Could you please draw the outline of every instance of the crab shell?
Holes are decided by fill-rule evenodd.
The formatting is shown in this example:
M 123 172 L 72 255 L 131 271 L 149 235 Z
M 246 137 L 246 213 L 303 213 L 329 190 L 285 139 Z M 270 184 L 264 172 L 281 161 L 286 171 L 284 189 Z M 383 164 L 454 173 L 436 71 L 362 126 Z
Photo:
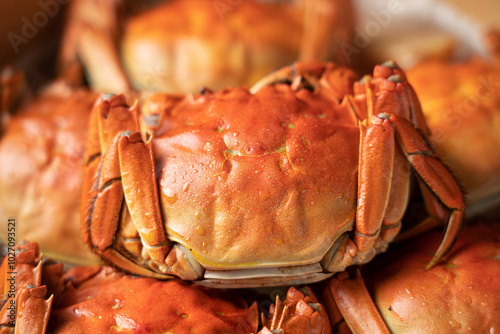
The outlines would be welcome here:
M 244 293 L 201 287 L 181 280 L 159 281 L 154 279 L 128 276 L 109 267 L 93 266 L 72 268 L 63 275 L 63 264 L 44 259 L 36 242 L 23 241 L 14 247 L 10 247 L 0 269 L 0 334 L 23 333 L 106 333 L 110 332 L 157 333 L 256 333 L 259 325 L 259 315 L 257 303 L 249 307 L 243 295 L 253 298 L 248 291 Z M 329 329 L 328 317 L 323 307 L 309 288 L 304 288 L 299 291 L 293 288 L 288 289 L 287 298 L 282 302 L 277 298 L 277 305 L 270 304 L 270 315 L 279 316 L 279 321 L 266 322 L 266 318 L 262 318 L 271 329 L 281 329 L 284 334 L 304 333 L 323 334 Z M 265 326 L 260 333 L 268 333 L 269 329 Z
M 498 32 L 487 35 L 491 58 L 497 57 L 498 65 L 492 64 L 493 59 L 487 60 L 476 57 L 462 63 L 453 63 L 442 60 L 430 60 L 422 63 L 407 71 L 408 77 L 419 96 L 427 123 L 432 132 L 432 139 L 437 152 L 452 169 L 466 190 L 469 205 L 477 204 L 481 201 L 496 196 L 498 202 L 500 190 L 500 115 L 500 55 L 499 46 L 500 40 Z M 482 208 L 471 208 L 467 213 L 470 215 L 483 212 Z
M 81 241 L 79 223 L 79 211 L 81 186 L 84 169 L 83 159 L 85 150 L 89 112 L 96 98 L 96 94 L 83 89 L 73 89 L 64 82 L 60 81 L 52 84 L 35 99 L 27 103 L 13 115 L 9 117 L 8 124 L 0 138 L 0 159 L 2 163 L 0 170 L 0 218 L 4 227 L 0 232 L 1 240 L 7 240 L 7 219 L 13 217 L 17 219 L 17 233 L 25 238 L 38 241 L 42 251 L 54 258 L 63 259 L 69 262 L 78 263 L 99 260 L 92 255 Z
M 103 97 L 95 106 L 89 131 L 91 144 L 86 153 L 87 168 L 82 203 L 82 228 L 85 241 L 106 260 L 130 272 L 156 277 L 175 275 L 207 285 L 233 287 L 293 284 L 322 280 L 352 264 L 367 262 L 397 235 L 407 202 L 411 164 L 418 172 L 435 220 L 450 218 L 447 232 L 431 266 L 449 249 L 458 231 L 463 211 L 462 195 L 452 176 L 434 156 L 421 134 L 426 130 L 416 97 L 401 70 L 391 63 L 375 68 L 373 77 L 367 76 L 352 88 L 356 77 L 351 70 L 329 63 L 299 63 L 273 74 L 255 87 L 254 95 L 244 88 L 229 89 L 214 93 L 206 90 L 205 94 L 181 96 L 158 95 L 143 106 L 145 129 L 153 134 L 146 143 L 142 140 L 136 118 L 137 106 L 130 108 L 125 104 L 123 96 Z
M 161 281 L 149 278 L 125 276 L 108 267 L 77 267 L 66 272 L 64 288 L 57 301 L 53 306 L 48 329 L 49 333 L 104 333 L 113 332 L 194 333 L 256 333 L 258 324 L 258 314 L 257 303 L 248 308 L 247 303 L 236 294 L 219 290 L 204 288 L 181 280 Z
M 0 270 L 0 290 L 1 294 L 0 307 L 0 333 L 4 334 L 17 333 L 45 333 L 54 297 L 62 286 L 63 267 L 62 263 L 42 262 L 43 256 L 39 252 L 38 243 L 23 241 L 14 247 L 9 247 L 7 255 L 3 260 Z
M 69 78 L 79 77 L 81 71 L 76 64 L 81 60 L 93 88 L 99 91 L 120 93 L 133 89 L 167 92 L 196 92 L 204 85 L 218 90 L 227 86 L 250 85 L 268 72 L 297 60 L 324 60 L 341 57 L 340 49 L 332 47 L 342 42 L 349 43 L 352 36 L 353 14 L 350 1 L 340 0 L 289 1 L 285 3 L 246 1 L 232 2 L 204 0 L 184 1 L 180 0 L 156 1 L 154 6 L 142 8 L 133 1 L 108 0 L 104 1 L 81 0 L 72 2 L 62 43 L 61 56 L 62 76 Z
M 350 279 L 334 279 L 328 286 L 329 296 L 321 299 L 330 313 L 332 324 L 348 332 L 346 324 L 333 319 L 331 304 L 327 299 L 335 295 L 335 302 L 343 303 L 342 313 L 351 320 L 355 315 L 354 325 L 348 322 L 354 333 L 361 326 L 355 322 L 366 323 L 367 317 L 374 323 L 377 317 L 366 312 L 362 315 L 356 310 L 362 304 L 365 311 L 369 309 L 367 305 L 374 304 L 380 313 L 379 318 L 383 321 L 380 327 L 373 326 L 371 332 L 376 333 L 376 327 L 383 333 L 420 333 L 426 331 L 438 333 L 456 333 L 460 332 L 483 333 L 493 333 L 500 329 L 500 301 L 498 297 L 500 290 L 500 283 L 497 278 L 500 274 L 500 225 L 496 223 L 487 224 L 479 223 L 465 228 L 444 262 L 429 270 L 425 270 L 426 263 L 432 256 L 433 249 L 440 243 L 440 232 L 433 231 L 413 240 L 396 252 L 385 254 L 371 263 L 363 275 L 369 292 L 368 296 L 361 296 L 352 292 L 358 291 L 361 285 Z M 354 287 L 351 292 L 346 289 L 350 285 Z M 370 303 L 365 302 L 370 298 Z
M 257 303 L 253 303 L 250 308 L 239 292 L 201 287 L 188 282 L 177 279 L 166 281 L 124 275 L 109 267 L 75 267 L 66 273 L 64 288 L 53 307 L 47 332 L 58 334 L 80 332 L 106 333 L 116 331 L 120 332 L 187 333 L 257 333 L 259 318 Z M 277 305 L 270 305 L 271 314 L 276 314 L 280 317 L 272 323 L 263 317 L 264 328 L 259 333 L 270 333 L 269 330 L 280 329 L 285 334 L 304 333 L 317 334 L 330 333 L 327 313 L 309 288 L 304 288 L 299 291 L 292 287 L 288 291 L 286 299 L 282 302 L 277 299 Z

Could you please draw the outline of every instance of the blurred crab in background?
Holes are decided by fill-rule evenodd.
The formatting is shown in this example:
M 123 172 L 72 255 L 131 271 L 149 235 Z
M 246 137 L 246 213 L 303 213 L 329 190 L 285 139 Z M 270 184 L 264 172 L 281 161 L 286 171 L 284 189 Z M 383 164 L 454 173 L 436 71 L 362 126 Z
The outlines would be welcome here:
M 492 32 L 485 36 L 484 41 L 490 52 L 487 60 L 476 56 L 466 61 L 454 62 L 444 59 L 430 59 L 419 64 L 407 71 L 409 79 L 414 87 L 422 103 L 422 108 L 427 122 L 432 132 L 432 138 L 437 152 L 452 169 L 466 190 L 468 207 L 467 213 L 470 217 L 486 212 L 490 207 L 498 206 L 500 199 L 500 130 L 500 33 Z
M 92 87 L 99 91 L 122 93 L 132 89 L 167 92 L 196 92 L 203 86 L 219 89 L 229 86 L 249 85 L 270 71 L 298 60 L 342 60 L 343 56 L 338 46 L 341 42 L 350 42 L 354 23 L 353 12 L 350 0 L 296 0 L 284 2 L 256 1 L 242 1 L 232 2 L 205 0 L 184 1 L 180 0 L 154 1 L 140 4 L 134 1 L 112 0 L 103 1 L 91 0 L 76 0 L 71 3 L 60 54 L 60 75 L 80 84 L 84 71 Z
M 417 99 L 403 72 L 393 62 L 375 67 L 373 76 L 365 76 L 360 82 L 351 70 L 331 63 L 299 63 L 275 72 L 254 86 L 251 92 L 244 88 L 228 89 L 216 93 L 206 90 L 200 95 L 157 95 L 142 104 L 143 116 L 139 118 L 138 104 L 128 107 L 123 96 L 103 95 L 96 104 L 90 120 L 81 213 L 84 239 L 98 255 L 131 273 L 161 278 L 174 276 L 212 286 L 237 287 L 297 284 L 322 280 L 350 265 L 368 262 L 378 251 L 383 251 L 400 230 L 400 222 L 407 205 L 411 172 L 410 165 L 415 170 L 433 220 L 448 221 L 446 234 L 430 265 L 436 264 L 451 246 L 459 230 L 463 209 L 462 194 L 453 177 L 434 155 L 426 142 L 427 128 Z
M 500 143 L 500 99 L 500 46 L 497 19 L 495 14 L 500 10 L 500 2 L 487 0 L 476 10 L 471 9 L 477 5 L 465 1 L 455 2 L 442 0 L 424 1 L 400 1 L 398 6 L 391 11 L 390 0 L 354 0 L 354 6 L 357 10 L 357 25 L 365 28 L 365 32 L 358 29 L 354 45 L 359 47 L 364 40 L 363 50 L 369 58 L 375 60 L 395 59 L 405 70 L 422 104 L 422 109 L 431 133 L 436 152 L 451 169 L 465 190 L 466 196 L 467 217 L 472 218 L 479 215 L 495 215 L 500 207 L 500 152 L 497 148 Z M 367 34 L 366 27 L 376 24 L 379 30 L 377 34 Z
M 3 71 L 1 92 L 3 110 L 9 111 L 3 118 L 3 130 L 0 136 L 0 159 L 2 163 L 0 170 L 0 219 L 6 224 L 8 218 L 15 217 L 18 222 L 16 232 L 24 238 L 36 239 L 44 252 L 55 258 L 72 263 L 80 263 L 98 260 L 88 250 L 81 241 L 79 223 L 79 204 L 84 168 L 83 160 L 89 115 L 97 94 L 84 89 L 75 89 L 63 81 L 57 81 L 48 86 L 35 98 L 31 99 L 21 92 L 22 73 L 9 70 Z M 0 230 L 1 239 L 6 240 L 7 228 Z M 13 102 L 22 99 L 21 106 L 15 106 Z
M 500 283 L 497 278 L 500 274 L 500 225 L 496 222 L 491 224 L 478 223 L 466 227 L 444 262 L 429 270 L 424 270 L 435 248 L 440 243 L 441 235 L 438 231 L 429 232 L 416 238 L 394 252 L 382 255 L 363 268 L 363 275 L 366 286 L 358 272 L 355 278 L 349 278 L 348 274 L 339 275 L 326 284 L 321 300 L 329 314 L 332 327 L 336 327 L 336 333 L 360 333 L 364 332 L 377 333 L 419 333 L 429 331 L 440 333 L 496 333 L 500 328 Z

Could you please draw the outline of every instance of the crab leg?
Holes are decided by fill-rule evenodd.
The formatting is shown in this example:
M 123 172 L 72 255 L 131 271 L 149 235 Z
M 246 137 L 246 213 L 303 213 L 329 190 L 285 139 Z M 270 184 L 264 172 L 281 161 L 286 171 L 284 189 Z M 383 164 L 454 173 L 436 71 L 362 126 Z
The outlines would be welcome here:
M 450 173 L 439 160 L 434 157 L 432 151 L 423 138 L 410 122 L 396 115 L 390 115 L 384 114 L 380 116 L 390 119 L 395 128 L 399 142 L 407 158 L 418 174 L 420 178 L 426 185 L 437 199 L 447 208 L 452 211 L 451 212 L 445 234 L 440 246 L 429 264 L 426 269 L 433 267 L 451 248 L 459 232 L 464 212 L 464 201 L 462 193 L 456 181 Z
M 93 204 L 93 202 L 97 195 L 97 186 L 96 179 L 97 171 L 100 167 L 101 155 L 100 149 L 99 132 L 98 112 L 97 111 L 99 100 L 94 107 L 90 115 L 88 133 L 87 146 L 84 161 L 86 165 L 82 185 L 82 193 L 80 210 L 82 238 L 85 244 L 90 244 L 90 233 L 91 215 Z
M 104 1 L 86 0 L 78 0 L 72 2 L 68 12 L 68 25 L 62 38 L 61 49 L 59 56 L 59 76 L 63 77 L 77 85 L 81 84 L 83 71 L 78 57 L 82 58 L 89 68 L 89 73 L 94 73 L 94 77 L 89 78 L 95 90 L 119 92 L 129 91 L 131 87 L 120 59 L 117 42 L 121 34 L 118 28 L 122 19 L 121 15 L 124 4 L 123 0 L 108 0 Z
M 373 122 L 366 131 L 362 129 L 361 134 L 361 145 L 359 163 L 358 188 L 358 202 L 356 216 L 356 227 L 354 241 L 358 248 L 358 256 L 363 260 L 366 252 L 371 250 L 380 232 L 380 230 L 389 198 L 393 171 L 395 146 L 394 133 L 394 129 L 389 121 L 374 117 Z
M 326 306 L 330 317 L 334 317 L 337 312 L 336 307 L 337 307 L 350 329 L 354 334 L 361 333 L 390 333 L 390 332 L 377 309 L 370 295 L 358 270 L 354 279 L 350 279 L 347 272 L 342 272 L 330 280 L 324 293 L 322 303 Z
M 89 236 L 92 246 L 102 251 L 111 246 L 117 229 L 123 200 L 123 193 L 121 185 L 118 151 L 118 144 L 120 129 L 127 128 L 138 129 L 137 112 L 134 108 L 128 109 L 124 96 L 111 96 L 105 94 L 96 104 L 91 119 L 93 128 L 90 132 L 89 147 L 87 152 L 91 170 L 96 170 L 96 179 L 87 195 L 91 196 L 91 202 L 87 206 L 88 213 L 82 217 L 82 225 L 85 241 L 89 242 Z M 99 131 L 99 147 L 95 142 L 95 123 L 97 123 Z M 89 189 L 91 175 L 86 175 L 84 190 Z M 96 161 L 99 156 L 101 157 L 98 166 Z M 87 194 L 84 191 L 83 196 Z
M 122 255 L 114 249 L 115 237 L 118 229 L 124 198 L 119 156 L 119 144 L 121 137 L 121 132 L 125 129 L 139 131 L 138 118 L 138 112 L 136 107 L 129 108 L 123 95 L 114 96 L 105 94 L 96 104 L 92 113 L 86 158 L 88 170 L 86 171 L 82 199 L 86 204 L 82 211 L 82 226 L 84 241 L 92 246 L 96 252 L 109 261 L 118 265 L 129 271 L 144 275 L 153 276 L 150 271 L 136 264 Z M 165 274 L 158 277 L 165 278 Z
M 165 259 L 170 249 L 162 220 L 158 199 L 158 191 L 156 181 L 152 142 L 151 138 L 147 143 L 143 143 L 140 132 L 131 133 L 124 133 L 121 138 L 119 144 L 119 151 L 121 174 L 126 201 L 132 218 L 147 251 L 153 262 L 160 266 L 165 266 Z M 136 163 L 140 160 L 140 164 Z
M 332 34 L 335 30 L 335 28 L 344 13 L 340 14 L 337 1 L 327 0 L 308 0 L 303 2 L 304 12 L 303 32 L 301 38 L 301 42 L 298 59 L 301 61 L 325 61 L 330 58 L 332 42 Z M 346 2 L 345 6 L 349 5 Z

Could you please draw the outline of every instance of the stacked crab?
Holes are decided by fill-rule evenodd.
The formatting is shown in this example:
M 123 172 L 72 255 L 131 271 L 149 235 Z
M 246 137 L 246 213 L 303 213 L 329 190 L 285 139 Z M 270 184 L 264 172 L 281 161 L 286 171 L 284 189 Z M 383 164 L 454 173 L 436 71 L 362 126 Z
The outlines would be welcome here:
M 459 173 L 473 173 L 475 164 L 465 169 L 450 147 L 432 140 L 431 131 L 444 125 L 431 122 L 442 106 L 425 93 L 427 73 L 417 68 L 410 71 L 425 110 L 403 70 L 393 60 L 377 65 L 364 77 L 342 64 L 343 59 L 320 42 L 348 43 L 352 37 L 352 10 L 348 1 L 332 0 L 297 1 L 287 5 L 247 1 L 228 3 L 200 0 L 194 2 L 170 1 L 147 9 L 116 1 L 79 0 L 71 3 L 60 61 L 61 78 L 14 114 L 23 89 L 20 74 L 7 69 L 1 79 L 2 132 L 0 158 L 11 163 L 0 170 L 2 192 L 0 210 L 2 216 L 17 216 L 28 222 L 22 235 L 40 241 L 41 250 L 72 265 L 96 262 L 95 254 L 111 266 L 76 266 L 64 273 L 62 265 L 43 260 L 36 242 L 9 245 L 0 273 L 3 305 L 0 312 L 0 333 L 132 332 L 137 333 L 222 333 L 439 332 L 493 332 L 500 327 L 497 276 L 500 272 L 499 224 L 471 224 L 461 233 L 463 216 L 469 212 L 457 180 L 441 160 L 449 161 Z M 464 186 L 474 195 L 474 213 L 493 201 L 498 167 L 486 162 L 492 173 Z M 479 109 L 497 124 L 500 92 L 492 90 Z M 500 73 L 494 65 L 478 59 L 462 65 L 464 73 Z M 302 60 L 273 72 L 254 84 L 256 76 L 293 59 Z M 492 57 L 498 57 L 498 36 L 491 34 L 488 41 Z M 84 71 L 95 91 L 80 87 Z M 460 90 L 467 85 L 444 82 L 435 85 Z M 201 84 L 223 89 L 189 92 Z M 204 35 L 207 25 L 214 29 L 215 41 Z M 487 150 L 496 137 L 487 137 L 480 142 Z M 443 61 L 433 66 L 447 72 L 451 65 Z M 15 147 L 26 146 L 29 154 L 20 155 Z M 286 12 L 277 20 L 271 19 L 273 11 Z M 75 245 L 82 240 L 93 254 Z M 249 19 L 258 13 L 264 17 L 259 23 Z M 249 36 L 244 27 L 253 26 L 256 34 Z M 293 33 L 277 34 L 286 25 Z M 117 94 L 97 93 L 102 88 Z M 438 98 L 450 101 L 445 93 Z M 152 72 L 147 66 L 160 66 Z

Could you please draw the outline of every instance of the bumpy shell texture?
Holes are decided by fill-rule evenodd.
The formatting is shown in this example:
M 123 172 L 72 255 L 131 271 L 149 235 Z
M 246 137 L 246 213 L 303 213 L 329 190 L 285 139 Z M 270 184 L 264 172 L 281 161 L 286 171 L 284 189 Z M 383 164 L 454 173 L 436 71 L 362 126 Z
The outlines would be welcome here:
M 355 214 L 359 136 L 359 127 L 351 112 L 339 102 L 356 78 L 352 72 L 338 69 L 345 77 L 342 87 L 338 87 L 339 96 L 321 97 L 306 89 L 293 92 L 289 85 L 280 84 L 266 87 L 252 95 L 245 89 L 240 88 L 194 97 L 188 96 L 167 109 L 154 139 L 154 147 L 161 205 L 166 226 L 171 240 L 181 243 L 207 268 L 224 265 L 234 268 L 241 267 L 247 268 L 312 263 L 319 261 L 339 234 L 350 228 Z M 265 257 L 269 263 L 258 262 Z
M 474 201 L 491 193 L 500 191 L 500 152 L 498 148 L 500 144 L 500 69 L 495 67 L 483 60 L 474 59 L 464 63 L 454 64 L 436 60 L 425 62 L 406 72 L 420 99 L 427 123 L 432 132 L 432 139 L 437 151 L 447 164 L 451 166 L 466 189 L 470 201 Z
M 37 98 L 22 108 L 16 115 L 12 116 L 0 141 L 0 160 L 2 164 L 0 171 L 0 217 L 4 223 L 10 217 L 15 217 L 19 223 L 17 227 L 17 233 L 27 239 L 36 240 L 46 255 L 71 262 L 96 261 L 80 239 L 79 212 L 81 185 L 84 169 L 83 158 L 87 133 L 88 118 L 97 94 L 82 89 L 78 90 L 72 89 L 62 82 L 57 82 L 52 85 Z M 6 228 L 0 232 L 0 237 L 5 238 Z
M 489 225 L 479 224 L 465 228 L 445 262 L 427 271 L 424 269 L 441 237 L 440 232 L 433 232 L 414 240 L 403 248 L 386 267 L 378 265 L 375 276 L 364 275 L 365 280 L 379 310 L 392 333 L 421 333 L 432 329 L 432 333 L 456 333 L 460 332 L 481 333 L 494 333 L 500 330 L 500 280 L 500 225 L 496 224 Z
M 125 276 L 108 267 L 77 267 L 69 271 L 65 276 L 65 287 L 52 311 L 48 331 L 52 333 L 107 333 L 111 332 L 138 333 L 256 333 L 258 324 L 258 312 L 256 303 L 249 308 L 245 301 L 236 294 L 197 286 L 177 279 L 169 281 L 158 281 L 153 279 Z

